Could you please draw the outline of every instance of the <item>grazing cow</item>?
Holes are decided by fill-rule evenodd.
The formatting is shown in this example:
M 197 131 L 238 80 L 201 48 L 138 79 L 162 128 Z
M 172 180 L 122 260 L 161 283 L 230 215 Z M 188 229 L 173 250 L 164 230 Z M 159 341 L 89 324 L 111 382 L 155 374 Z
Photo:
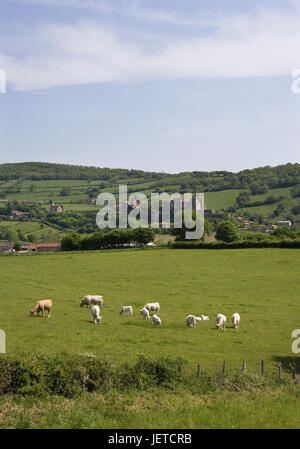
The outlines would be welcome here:
M 103 303 L 104 301 L 102 296 L 92 295 L 86 295 L 82 300 L 80 303 L 80 307 L 86 306 L 89 307 L 93 304 L 95 305 L 99 305 L 102 310 L 103 308 Z
M 144 319 L 150 319 L 150 314 L 148 309 L 143 308 L 143 309 L 140 310 L 140 312 L 144 317 Z
M 216 320 L 216 326 L 217 330 L 221 329 L 225 331 L 226 324 L 226 320 L 227 320 L 226 316 L 222 314 L 218 314 Z
M 37 302 L 33 309 L 30 310 L 30 316 L 34 316 L 34 314 L 36 311 L 38 316 L 39 314 L 39 312 L 42 311 L 42 316 L 44 316 L 44 310 L 47 310 L 48 312 L 48 317 L 49 319 L 51 315 L 52 305 L 52 300 L 50 299 L 46 300 L 41 300 Z
M 201 315 L 197 317 L 196 315 L 195 319 L 196 317 L 196 321 L 201 321 L 208 320 L 210 319 L 206 316 L 201 314 Z
M 121 308 L 120 315 L 121 315 L 125 313 L 125 315 L 128 311 L 129 315 L 131 315 L 132 317 L 133 313 L 133 307 L 131 306 L 124 306 Z
M 153 311 L 158 315 L 160 309 L 160 305 L 157 301 L 156 303 L 149 303 L 145 304 L 144 309 L 148 309 L 150 314 L 151 311 Z
M 235 329 L 237 329 L 239 327 L 240 321 L 240 315 L 238 313 L 234 313 L 231 318 L 232 324 Z
M 152 319 L 152 324 L 159 325 L 161 325 L 161 319 L 155 314 L 153 314 Z
M 100 322 L 102 318 L 100 315 L 100 307 L 97 305 L 93 305 L 92 309 L 91 307 L 91 312 L 94 319 L 94 323 L 96 324 L 100 324 Z
M 188 315 L 186 318 L 186 322 L 187 326 L 191 328 L 192 326 L 194 329 L 197 319 L 196 321 L 196 317 L 193 315 Z

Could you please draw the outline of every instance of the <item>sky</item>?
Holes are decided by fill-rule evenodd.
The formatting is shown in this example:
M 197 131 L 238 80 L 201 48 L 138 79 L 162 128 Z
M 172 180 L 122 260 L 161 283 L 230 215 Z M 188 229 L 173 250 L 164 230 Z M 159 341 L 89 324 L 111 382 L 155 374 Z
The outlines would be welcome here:
M 292 72 L 300 66 L 300 0 L 294 0 L 105 0 L 0 0 L 0 69 L 6 74 L 6 93 L 0 93 L 0 163 L 11 162 L 40 161 L 103 167 L 137 169 L 166 172 L 227 170 L 236 172 L 247 168 L 300 162 L 300 94 L 292 92 Z

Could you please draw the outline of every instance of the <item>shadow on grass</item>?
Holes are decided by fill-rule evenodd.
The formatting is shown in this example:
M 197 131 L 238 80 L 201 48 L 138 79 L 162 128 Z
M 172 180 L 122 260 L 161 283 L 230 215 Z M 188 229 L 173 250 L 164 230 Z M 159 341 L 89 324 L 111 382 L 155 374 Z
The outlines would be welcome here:
M 295 360 L 296 364 L 296 373 L 299 374 L 300 372 L 300 356 L 294 356 L 296 357 L 290 356 L 278 356 L 276 355 L 272 357 L 274 361 L 278 363 L 281 362 L 283 370 L 284 370 L 291 373 L 292 371 L 293 363 Z

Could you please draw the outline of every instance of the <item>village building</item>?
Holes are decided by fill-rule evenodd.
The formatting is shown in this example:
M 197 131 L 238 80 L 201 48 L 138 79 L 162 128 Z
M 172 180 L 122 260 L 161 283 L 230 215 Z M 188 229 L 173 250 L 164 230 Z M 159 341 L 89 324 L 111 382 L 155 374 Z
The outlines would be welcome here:
M 31 252 L 56 252 L 61 251 L 61 244 L 59 243 L 36 243 L 28 246 L 28 251 Z
M 3 243 L 0 243 L 0 253 L 4 254 L 6 253 L 10 253 L 14 252 L 13 247 L 13 243 L 11 242 L 7 242 Z
M 26 216 L 30 214 L 30 212 L 25 212 L 16 210 L 12 210 L 11 213 L 10 218 L 13 219 L 23 216 Z
M 55 205 L 54 202 L 51 201 L 51 203 L 49 209 L 50 211 L 55 212 L 62 213 L 63 211 L 63 210 L 62 206 L 58 205 Z
M 290 220 L 286 220 L 284 221 L 277 221 L 276 224 L 278 227 L 290 227 L 292 224 Z

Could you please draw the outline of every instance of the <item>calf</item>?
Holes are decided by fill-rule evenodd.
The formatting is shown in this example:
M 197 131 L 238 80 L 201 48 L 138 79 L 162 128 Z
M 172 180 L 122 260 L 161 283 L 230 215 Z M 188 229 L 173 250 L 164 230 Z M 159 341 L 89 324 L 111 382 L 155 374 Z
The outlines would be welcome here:
M 100 322 L 102 318 L 100 315 L 100 307 L 98 305 L 94 305 L 91 309 L 91 312 L 94 319 L 94 323 L 96 324 L 100 324 Z
M 131 317 L 133 314 L 133 307 L 131 306 L 124 306 L 121 308 L 120 315 L 124 314 L 128 312 Z
M 161 325 L 161 320 L 155 313 L 152 317 L 152 324 L 159 325 Z
M 186 322 L 187 326 L 191 328 L 192 326 L 194 329 L 197 320 L 195 316 L 193 315 L 188 315 L 186 318 Z
M 144 319 L 150 319 L 150 314 L 148 309 L 143 308 L 143 309 L 140 310 L 140 313 L 143 315 Z
M 232 324 L 235 329 L 237 329 L 239 327 L 240 321 L 240 315 L 238 313 L 234 313 L 231 318 Z
M 226 320 L 227 320 L 226 316 L 222 314 L 218 314 L 216 320 L 216 326 L 217 330 L 222 329 L 224 332 L 225 330 L 226 324 Z

